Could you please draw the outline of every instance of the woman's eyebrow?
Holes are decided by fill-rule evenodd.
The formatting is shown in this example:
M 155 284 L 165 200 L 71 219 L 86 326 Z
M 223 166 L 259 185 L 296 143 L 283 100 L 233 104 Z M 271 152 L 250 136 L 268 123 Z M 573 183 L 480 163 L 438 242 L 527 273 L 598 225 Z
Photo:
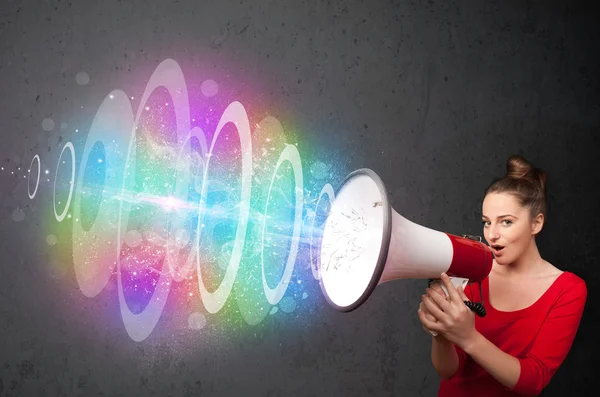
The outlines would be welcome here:
M 497 219 L 499 219 L 507 217 L 513 217 L 517 219 L 519 218 L 511 214 L 503 214 L 505 215 L 501 215 L 496 218 Z M 488 219 L 489 218 L 485 215 L 482 215 L 482 218 Z

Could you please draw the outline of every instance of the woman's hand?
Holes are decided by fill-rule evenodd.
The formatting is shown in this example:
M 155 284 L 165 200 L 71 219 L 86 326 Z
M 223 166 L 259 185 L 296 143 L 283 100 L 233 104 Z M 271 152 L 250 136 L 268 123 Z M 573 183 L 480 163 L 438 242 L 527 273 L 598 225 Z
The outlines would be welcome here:
M 477 331 L 475 327 L 475 314 L 463 303 L 467 298 L 462 288 L 456 289 L 446 274 L 442 274 L 441 278 L 444 285 L 449 294 L 447 299 L 442 289 L 441 294 L 437 288 L 428 288 L 425 295 L 423 295 L 419 311 L 419 317 L 425 329 L 436 332 L 451 342 L 462 348 L 475 339 L 477 335 Z
M 435 280 L 429 283 L 429 288 L 433 291 L 438 293 L 445 299 L 447 299 L 446 295 L 442 288 L 440 280 Z M 419 305 L 419 309 L 418 312 L 421 313 L 428 319 L 432 322 L 437 322 L 438 320 L 430 313 L 422 301 Z M 445 341 L 445 338 L 437 333 L 430 330 L 422 323 L 424 330 L 436 338 L 441 341 Z

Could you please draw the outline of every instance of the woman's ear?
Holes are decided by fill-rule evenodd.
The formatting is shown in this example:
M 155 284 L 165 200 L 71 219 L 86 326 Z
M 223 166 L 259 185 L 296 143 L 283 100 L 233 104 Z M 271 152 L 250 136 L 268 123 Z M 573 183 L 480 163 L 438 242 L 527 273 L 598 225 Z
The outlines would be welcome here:
M 533 235 L 537 235 L 542 229 L 544 224 L 544 217 L 543 213 L 540 213 L 533 219 L 532 224 L 532 233 Z

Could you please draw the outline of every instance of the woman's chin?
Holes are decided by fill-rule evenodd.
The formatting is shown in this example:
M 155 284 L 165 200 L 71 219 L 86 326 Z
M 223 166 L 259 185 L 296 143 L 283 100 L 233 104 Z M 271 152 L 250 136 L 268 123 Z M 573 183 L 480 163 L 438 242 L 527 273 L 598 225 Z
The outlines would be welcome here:
M 496 257 L 495 260 L 496 264 L 503 266 L 507 264 L 508 263 L 505 258 L 501 257 Z

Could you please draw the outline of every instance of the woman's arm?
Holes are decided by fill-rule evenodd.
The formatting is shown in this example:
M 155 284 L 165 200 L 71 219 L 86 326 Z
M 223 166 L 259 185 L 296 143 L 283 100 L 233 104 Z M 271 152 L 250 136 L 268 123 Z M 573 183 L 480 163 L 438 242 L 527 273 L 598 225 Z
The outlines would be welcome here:
M 422 299 L 428 310 L 438 321 L 433 322 L 423 316 L 422 321 L 424 326 L 441 334 L 458 346 L 493 377 L 507 388 L 521 395 L 536 396 L 545 388 L 568 354 L 578 329 L 586 301 L 587 293 L 585 282 L 578 282 L 569 286 L 560 294 L 537 335 L 535 342 L 524 356 L 514 357 L 502 351 L 478 332 L 474 326 L 472 312 L 464 310 L 466 306 L 460 301 L 468 299 L 460 288 L 456 291 L 443 275 L 442 279 L 450 293 L 451 299 L 447 301 L 430 292 Z
M 432 336 L 431 360 L 435 370 L 440 377 L 447 380 L 454 376 L 466 358 L 466 354 L 462 352 L 459 354 L 454 344 L 442 335 Z M 423 316 L 431 321 L 436 322 L 436 318 L 431 315 L 425 306 L 421 302 L 418 312 L 419 317 Z M 438 292 L 442 297 L 447 298 L 438 280 L 430 284 L 430 288 L 434 291 Z M 431 331 L 424 327 L 427 332 L 431 334 Z
M 478 332 L 473 339 L 463 346 L 463 350 L 476 362 L 488 372 L 493 377 L 508 389 L 512 389 L 518 382 L 520 375 L 521 365 L 520 360 L 504 352 Z
M 442 279 L 449 291 L 449 300 L 442 298 L 429 289 L 423 300 L 424 306 L 429 313 L 428 317 L 424 317 L 424 326 L 442 334 L 450 343 L 454 343 L 497 380 L 507 388 L 512 389 L 519 381 L 521 363 L 518 359 L 502 351 L 477 331 L 474 325 L 474 315 L 462 301 L 469 300 L 461 288 L 457 290 L 450 287 L 447 278 L 443 276 Z M 452 370 L 455 364 L 457 369 L 459 364 L 454 362 L 446 356 L 440 363 L 443 363 L 444 375 Z M 449 355 L 449 350 L 439 349 Z M 438 321 L 431 321 L 432 316 Z
M 457 372 L 460 366 L 460 360 L 454 344 L 439 334 L 438 336 L 432 338 L 432 343 L 431 358 L 434 368 L 440 377 L 447 380 L 453 377 Z
M 522 395 L 536 396 L 545 388 L 566 357 L 572 345 L 580 323 L 587 298 L 587 290 L 585 282 L 579 282 L 562 293 L 551 310 L 538 333 L 535 341 L 528 353 L 521 357 L 514 357 L 502 351 L 479 333 L 470 341 L 465 343 L 463 350 L 497 380 L 509 389 Z

